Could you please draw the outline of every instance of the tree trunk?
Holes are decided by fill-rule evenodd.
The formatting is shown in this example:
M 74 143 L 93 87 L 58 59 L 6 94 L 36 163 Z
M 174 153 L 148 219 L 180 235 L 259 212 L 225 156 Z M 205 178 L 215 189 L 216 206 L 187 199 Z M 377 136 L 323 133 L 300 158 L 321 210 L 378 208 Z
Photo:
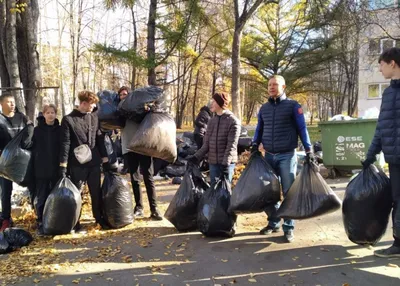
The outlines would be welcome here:
M 156 79 L 155 64 L 156 60 L 155 55 L 155 40 L 156 22 L 157 0 L 151 0 L 150 2 L 149 17 L 147 27 L 148 27 L 147 32 L 148 32 L 147 37 L 147 58 L 149 66 L 148 69 L 148 84 L 151 85 L 156 85 Z
M 211 95 L 214 95 L 216 91 L 216 87 L 217 73 L 217 52 L 215 47 L 214 49 L 213 63 L 213 67 L 212 84 L 212 91 Z
M 200 74 L 200 69 L 198 69 L 196 77 L 195 87 L 194 94 L 192 109 L 192 115 L 193 127 L 195 127 L 196 111 L 196 106 L 198 95 L 198 89 Z
M 5 21 L 6 17 L 6 5 L 4 1 L 0 1 L 0 73 L 1 85 L 2 87 L 6 87 L 10 86 L 10 80 L 6 62 L 6 49 L 5 34 L 6 28 L 5 30 L 6 25 Z
M 132 22 L 134 34 L 133 49 L 135 53 L 135 56 L 137 53 L 138 40 L 137 35 L 137 28 L 135 15 L 134 10 L 132 5 L 131 10 L 132 18 Z M 137 71 L 136 63 L 133 63 L 132 67 L 131 84 L 131 88 L 133 91 L 136 87 L 136 83 Z
M 6 58 L 7 68 L 9 73 L 10 83 L 10 87 L 17 88 L 21 88 L 21 84 L 19 71 L 18 58 L 18 53 L 16 31 L 16 13 L 11 13 L 10 10 L 14 7 L 15 1 L 11 0 L 6 0 L 6 29 L 5 33 L 6 53 Z M 25 113 L 24 99 L 20 90 L 13 90 L 12 92 L 15 97 L 17 107 L 19 111 Z
M 233 37 L 232 52 L 232 84 L 231 88 L 232 104 L 232 111 L 240 121 L 242 117 L 241 114 L 240 89 L 240 50 L 241 36 L 242 32 L 240 28 L 236 26 Z

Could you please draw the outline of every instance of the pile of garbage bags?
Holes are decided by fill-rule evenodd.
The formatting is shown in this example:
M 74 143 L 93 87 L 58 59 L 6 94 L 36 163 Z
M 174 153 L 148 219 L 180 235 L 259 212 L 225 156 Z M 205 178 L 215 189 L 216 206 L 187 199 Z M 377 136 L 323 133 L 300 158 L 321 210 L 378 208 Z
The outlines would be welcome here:
M 23 229 L 19 228 L 8 228 L 1 232 L 0 235 L 0 254 L 4 254 L 12 252 L 22 247 L 27 246 L 33 241 L 33 238 L 31 234 Z
M 117 129 L 123 127 L 123 120 L 118 109 L 118 105 L 120 101 L 117 93 L 113 91 L 104 90 L 97 93 L 99 100 L 97 106 L 99 111 L 97 111 L 101 129 L 105 131 L 109 131 Z
M 390 183 L 389 179 L 383 171 L 379 169 L 373 164 L 367 168 L 362 170 L 356 177 L 351 180 L 346 188 L 343 204 L 342 212 L 344 225 L 347 236 L 353 242 L 360 245 L 376 245 L 384 234 L 388 225 L 389 217 L 392 207 L 392 200 Z
M 81 194 L 74 184 L 70 180 L 69 178 L 63 178 L 62 177 L 51 192 L 45 203 L 43 218 L 43 225 L 44 233 L 48 235 L 56 235 L 67 234 L 72 231 L 79 219 L 82 205 Z

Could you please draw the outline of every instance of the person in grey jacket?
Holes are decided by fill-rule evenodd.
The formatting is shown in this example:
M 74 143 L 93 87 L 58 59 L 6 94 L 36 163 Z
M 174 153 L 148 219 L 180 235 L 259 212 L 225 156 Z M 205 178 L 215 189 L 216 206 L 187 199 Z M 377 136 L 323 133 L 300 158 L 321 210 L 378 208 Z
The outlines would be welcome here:
M 378 61 L 380 66 L 379 70 L 386 79 L 391 79 L 390 86 L 384 90 L 382 97 L 382 101 L 377 125 L 374 137 L 365 159 L 362 163 L 365 169 L 376 161 L 376 155 L 382 151 L 385 157 L 385 161 L 389 164 L 389 168 L 393 205 L 392 217 L 393 221 L 393 233 L 394 241 L 393 245 L 386 249 L 378 250 L 374 252 L 375 256 L 388 258 L 393 257 L 400 257 L 400 133 L 399 129 L 400 123 L 400 48 L 392 48 L 383 52 L 380 56 Z

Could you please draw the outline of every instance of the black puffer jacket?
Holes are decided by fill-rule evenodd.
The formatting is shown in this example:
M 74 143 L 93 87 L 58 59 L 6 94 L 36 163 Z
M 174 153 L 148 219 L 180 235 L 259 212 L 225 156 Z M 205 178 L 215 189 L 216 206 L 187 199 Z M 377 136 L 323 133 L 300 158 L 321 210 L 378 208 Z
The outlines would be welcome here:
M 38 126 L 34 128 L 33 143 L 34 166 L 35 174 L 35 179 L 52 179 L 56 177 L 59 164 L 59 160 L 61 137 L 61 128 L 58 120 L 56 119 L 54 125 L 46 125 L 45 118 L 41 116 L 37 118 Z
M 13 117 L 8 117 L 0 113 L 0 153 L 4 148 L 15 136 L 17 134 L 25 127 L 27 126 L 29 120 L 28 119 L 25 115 L 17 111 Z M 33 136 L 31 132 L 30 137 Z
M 382 97 L 382 101 L 377 125 L 374 137 L 368 152 L 367 158 L 371 158 L 383 151 L 385 157 L 385 161 L 390 164 L 400 164 L 400 80 L 392 80 L 389 87 L 384 90 Z
M 204 136 L 207 129 L 207 126 L 209 121 L 212 116 L 212 113 L 209 107 L 207 106 L 203 106 L 200 110 L 200 112 L 197 117 L 195 121 L 195 128 L 194 133 L 199 135 Z
M 104 142 L 104 136 L 100 129 L 99 124 L 98 117 L 96 112 L 90 113 L 82 113 L 76 109 L 62 119 L 61 128 L 61 140 L 60 159 L 60 163 L 64 163 L 68 162 L 68 166 L 93 167 L 102 163 L 101 158 L 107 158 L 107 154 Z M 92 152 L 92 160 L 84 164 L 80 164 L 77 160 L 74 154 L 74 149 L 83 144 L 88 144 Z M 89 141 L 88 133 L 91 136 Z M 91 124 L 89 128 L 89 120 Z

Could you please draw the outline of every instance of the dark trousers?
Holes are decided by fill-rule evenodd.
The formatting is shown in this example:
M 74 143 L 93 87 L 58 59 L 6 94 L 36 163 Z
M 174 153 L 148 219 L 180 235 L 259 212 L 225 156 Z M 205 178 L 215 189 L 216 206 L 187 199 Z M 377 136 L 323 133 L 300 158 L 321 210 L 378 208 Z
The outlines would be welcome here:
M 400 165 L 394 164 L 389 164 L 389 168 L 391 187 L 393 203 L 392 217 L 393 223 L 393 236 L 395 241 L 394 244 L 399 247 L 400 247 Z
M 71 180 L 77 188 L 81 191 L 84 184 L 87 183 L 89 190 L 91 198 L 92 204 L 92 210 L 93 216 L 98 224 L 99 223 L 102 222 L 102 210 L 101 187 L 101 171 L 100 166 L 88 167 L 74 166 L 70 168 L 70 174 Z
M 132 187 L 135 199 L 136 206 L 135 209 L 143 209 L 143 205 L 142 194 L 140 184 L 140 170 L 143 176 L 148 198 L 151 212 L 155 211 L 157 207 L 155 186 L 153 176 L 153 166 L 151 157 L 139 154 L 132 152 L 128 152 L 130 153 L 124 154 L 124 162 L 127 162 L 131 178 Z
M 37 218 L 38 223 L 42 223 L 43 214 L 46 201 L 50 193 L 54 187 L 58 180 L 54 179 L 36 179 L 35 183 L 36 183 L 35 187 L 36 187 L 35 192 L 34 207 L 36 212 Z
M 2 218 L 5 219 L 10 219 L 11 215 L 11 205 L 12 185 L 12 181 L 10 181 L 0 176 L 1 199 L 2 213 Z
M 194 134 L 194 139 L 196 144 L 199 150 L 201 148 L 203 144 L 203 138 L 205 137 L 197 133 Z

